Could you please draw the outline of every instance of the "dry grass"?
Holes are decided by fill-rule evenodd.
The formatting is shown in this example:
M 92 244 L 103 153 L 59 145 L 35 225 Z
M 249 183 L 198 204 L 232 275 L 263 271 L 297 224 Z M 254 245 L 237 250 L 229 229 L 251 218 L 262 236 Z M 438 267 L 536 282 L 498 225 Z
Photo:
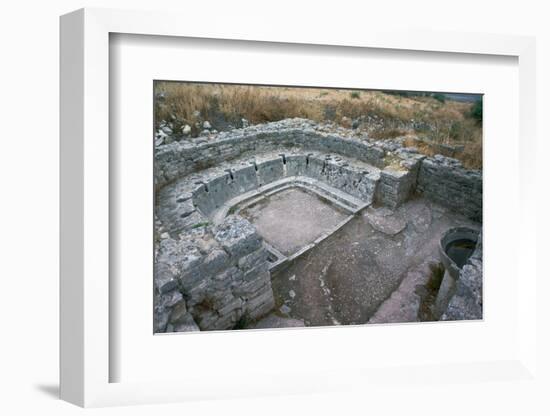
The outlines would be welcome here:
M 424 142 L 420 142 L 411 137 L 409 137 L 404 140 L 403 145 L 407 147 L 415 147 L 419 150 L 418 151 L 427 156 L 432 156 L 438 153 L 434 148 L 434 147 L 429 145 L 429 144 Z M 447 155 L 445 156 L 449 156 L 451 155 Z
M 416 140 L 412 137 L 405 138 L 403 145 L 407 147 L 416 147 L 419 152 L 427 156 L 433 156 L 436 154 L 441 154 L 445 156 L 452 157 L 459 159 L 466 168 L 473 169 L 482 169 L 483 162 L 482 157 L 482 144 L 481 135 L 475 138 L 474 139 L 463 144 L 464 150 L 460 152 L 454 152 L 446 151 L 437 145 L 437 143 L 433 144 L 426 142 Z
M 465 144 L 465 148 L 463 154 L 458 158 L 461 160 L 465 167 L 472 169 L 482 169 L 483 164 L 482 149 L 482 143 L 481 139 L 478 141 L 473 141 Z
M 159 83 L 157 87 L 157 92 L 166 92 L 165 102 L 157 105 L 155 117 L 157 122 L 161 120 L 171 120 L 173 114 L 180 120 L 192 126 L 200 120 L 214 120 L 222 118 L 226 122 L 236 126 L 240 125 L 241 118 L 245 118 L 253 124 L 275 121 L 290 117 L 300 117 L 319 121 L 323 121 L 323 115 L 320 111 L 320 106 L 312 105 L 304 105 L 304 99 L 294 96 L 286 96 L 281 93 L 281 88 L 205 84 Z
M 377 140 L 381 140 L 390 139 L 403 136 L 407 134 L 407 131 L 400 129 L 395 128 L 395 129 L 389 128 L 391 129 L 382 129 L 373 131 L 369 136 Z
M 253 124 L 280 120 L 285 118 L 300 117 L 320 122 L 330 121 L 351 128 L 351 121 L 362 117 L 368 119 L 367 125 L 369 136 L 378 139 L 388 139 L 412 133 L 429 141 L 445 144 L 463 144 L 465 148 L 464 155 L 454 155 L 463 161 L 468 167 L 481 168 L 481 126 L 469 116 L 473 104 L 453 101 L 441 102 L 431 97 L 407 97 L 376 91 L 355 91 L 340 89 L 303 88 L 164 82 L 156 82 L 155 93 L 165 92 L 165 99 L 156 103 L 155 120 L 157 127 L 161 120 L 171 121 L 177 128 L 188 123 L 192 128 L 192 134 L 197 135 L 201 129 L 200 122 L 207 119 L 217 128 L 222 129 L 230 124 L 239 128 L 243 117 Z M 431 150 L 426 147 L 418 150 L 429 154 Z

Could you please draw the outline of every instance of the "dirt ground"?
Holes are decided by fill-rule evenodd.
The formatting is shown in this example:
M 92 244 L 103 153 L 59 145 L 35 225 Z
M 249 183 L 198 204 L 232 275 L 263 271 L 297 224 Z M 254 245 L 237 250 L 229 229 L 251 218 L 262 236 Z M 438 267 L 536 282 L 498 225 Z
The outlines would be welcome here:
M 440 237 L 448 228 L 461 225 L 479 229 L 480 225 L 421 198 L 417 198 L 409 201 L 394 212 L 386 208 L 370 207 L 308 253 L 298 259 L 286 269 L 272 276 L 272 284 L 276 300 L 277 308 L 292 318 L 303 320 L 306 326 L 316 326 L 366 323 L 369 319 L 398 286 L 406 273 L 428 259 L 438 259 L 437 247 Z
M 288 256 L 293 254 L 301 248 L 312 242 L 324 232 L 335 226 L 347 217 L 347 214 L 316 196 L 296 188 L 293 188 L 276 193 L 261 202 L 241 212 L 241 214 L 251 222 L 266 241 L 282 253 Z

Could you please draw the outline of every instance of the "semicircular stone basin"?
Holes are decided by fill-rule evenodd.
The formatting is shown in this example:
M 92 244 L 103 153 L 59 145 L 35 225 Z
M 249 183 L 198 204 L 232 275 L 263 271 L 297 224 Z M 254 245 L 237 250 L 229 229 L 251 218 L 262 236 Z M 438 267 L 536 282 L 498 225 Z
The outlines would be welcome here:
M 444 233 L 440 241 L 439 248 L 440 258 L 445 268 L 454 279 L 458 279 L 461 270 L 475 250 L 477 244 L 479 232 L 475 230 L 465 227 L 456 227 L 448 230 Z

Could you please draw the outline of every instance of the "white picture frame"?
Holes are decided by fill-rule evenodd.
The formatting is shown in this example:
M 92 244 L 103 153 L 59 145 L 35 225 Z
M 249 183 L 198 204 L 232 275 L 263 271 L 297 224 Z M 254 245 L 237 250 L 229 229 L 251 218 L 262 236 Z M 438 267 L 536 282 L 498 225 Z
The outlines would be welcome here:
M 532 245 L 535 240 L 535 216 L 526 214 L 534 196 L 528 174 L 535 147 L 535 40 L 529 37 L 484 34 L 382 31 L 377 29 L 353 28 L 329 35 L 321 28 L 312 27 L 307 33 L 291 28 L 281 31 L 277 25 L 265 24 L 260 27 L 242 27 L 237 34 L 231 21 L 206 27 L 190 19 L 182 26 L 183 17 L 173 13 L 125 11 L 100 9 L 83 9 L 61 17 L 61 281 L 61 324 L 60 352 L 61 398 L 82 407 L 178 401 L 212 397 L 230 397 L 267 394 L 275 390 L 279 393 L 317 392 L 342 388 L 341 378 L 352 380 L 358 388 L 395 377 L 401 379 L 432 380 L 442 373 L 465 381 L 478 382 L 482 379 L 522 380 L 536 376 L 536 276 Z M 524 273 L 517 294 L 518 343 L 516 353 L 505 360 L 463 363 L 443 362 L 435 366 L 419 362 L 415 369 L 383 368 L 334 369 L 332 375 L 320 383 L 319 373 L 304 371 L 289 381 L 284 374 L 270 376 L 269 380 L 236 381 L 229 375 L 221 374 L 214 384 L 205 377 L 194 377 L 185 381 L 111 382 L 110 366 L 117 357 L 110 348 L 110 285 L 109 278 L 111 263 L 109 248 L 110 228 L 110 197 L 109 116 L 109 35 L 114 33 L 259 42 L 277 42 L 282 44 L 321 45 L 392 50 L 425 51 L 446 54 L 499 55 L 517 58 L 519 70 L 519 135 L 521 139 L 519 155 L 518 204 L 519 218 L 517 268 Z M 476 378 L 471 375 L 482 372 L 484 377 Z

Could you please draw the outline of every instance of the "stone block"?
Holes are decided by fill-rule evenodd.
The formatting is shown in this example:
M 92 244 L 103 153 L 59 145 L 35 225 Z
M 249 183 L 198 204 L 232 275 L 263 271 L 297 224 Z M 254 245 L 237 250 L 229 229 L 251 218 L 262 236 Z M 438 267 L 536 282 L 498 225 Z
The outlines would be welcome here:
M 193 332 L 200 331 L 199 327 L 193 318 L 190 314 L 186 314 L 185 318 L 181 322 L 177 324 L 173 324 L 173 332 Z
M 257 169 L 258 185 L 262 186 L 284 177 L 284 173 L 283 162 L 282 158 L 275 158 L 277 159 L 268 160 L 256 163 Z
M 165 263 L 157 263 L 155 266 L 155 271 L 154 278 L 155 286 L 158 292 L 162 294 L 172 291 L 177 288 L 177 284 L 178 282 L 175 274 L 169 265 Z
M 417 188 L 425 197 L 435 202 L 451 209 L 479 222 L 482 220 L 482 177 L 480 172 L 468 170 L 462 167 L 460 163 L 454 159 L 437 155 L 432 158 L 426 158 L 421 161 L 417 182 Z
M 237 311 L 234 311 L 224 316 L 220 316 L 214 321 L 209 324 L 208 330 L 227 330 L 232 329 L 235 325 L 237 321 L 240 316 Z
M 286 176 L 302 176 L 305 174 L 307 166 L 306 165 L 306 155 L 285 155 L 286 163 Z
M 233 296 L 233 299 L 218 310 L 218 313 L 222 316 L 226 315 L 229 313 L 242 308 L 243 304 L 243 301 L 239 298 L 234 298 Z
M 214 311 L 210 309 L 198 308 L 193 308 L 191 311 L 194 320 L 197 324 L 201 330 L 207 330 L 211 329 L 215 322 L 219 319 L 219 315 Z
M 216 239 L 228 254 L 237 261 L 242 257 L 260 248 L 261 246 L 261 239 L 252 224 L 243 218 L 238 216 L 233 215 L 226 218 L 224 222 L 216 227 L 214 231 L 214 235 Z
M 159 306 L 163 308 L 171 308 L 182 301 L 183 297 L 181 293 L 177 290 L 173 290 L 169 292 L 159 295 L 155 303 Z
M 267 314 L 274 308 L 275 304 L 272 290 L 270 285 L 268 285 L 265 290 L 253 299 L 249 299 L 246 305 L 246 314 L 249 318 L 253 319 L 257 319 Z
M 262 263 L 267 262 L 268 254 L 267 250 L 263 247 L 249 254 L 242 257 L 238 260 L 238 268 L 244 271 L 251 269 Z
M 244 298 L 253 297 L 254 294 L 258 292 L 265 286 L 270 283 L 270 272 L 265 273 L 260 275 L 257 275 L 255 279 L 247 281 L 237 281 L 233 284 L 231 289 L 235 296 L 239 296 Z
M 180 301 L 180 302 L 173 306 L 170 316 L 170 323 L 174 324 L 175 325 L 181 323 L 183 323 L 188 313 L 185 301 Z
M 245 282 L 250 281 L 256 280 L 259 277 L 264 275 L 268 272 L 269 268 L 269 262 L 265 261 L 258 264 L 244 273 L 243 279 Z
M 258 179 L 255 168 L 252 164 L 248 166 L 244 166 L 234 170 L 232 174 L 233 174 L 233 184 L 237 189 L 237 194 L 239 195 L 257 188 L 258 186 Z

